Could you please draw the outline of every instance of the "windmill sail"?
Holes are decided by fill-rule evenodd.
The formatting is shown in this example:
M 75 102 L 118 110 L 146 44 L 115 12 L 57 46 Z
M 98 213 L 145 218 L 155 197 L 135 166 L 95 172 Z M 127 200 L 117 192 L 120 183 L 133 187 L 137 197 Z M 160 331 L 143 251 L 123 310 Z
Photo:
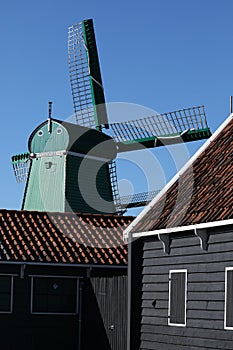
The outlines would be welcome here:
M 108 129 L 108 121 L 105 103 L 104 89 L 103 88 L 99 61 L 92 18 L 88 19 L 68 28 L 68 56 L 70 79 L 75 115 L 77 124 L 96 129 L 101 131 L 103 126 Z M 112 194 L 117 213 L 121 214 L 121 209 L 115 160 L 111 160 L 108 164 L 110 178 L 112 190 Z
M 12 164 L 17 183 L 25 182 L 27 181 L 28 173 L 29 175 L 30 161 L 30 153 L 26 152 L 28 153 L 19 154 L 12 156 Z
M 104 136 L 103 129 L 109 129 L 105 132 L 114 139 L 117 144 L 117 152 L 133 151 L 144 147 L 149 148 L 176 143 L 193 141 L 208 138 L 211 134 L 206 119 L 204 106 L 200 106 L 152 116 L 130 121 L 109 124 L 107 114 L 99 61 L 92 18 L 69 27 L 68 32 L 68 53 L 69 71 L 76 124 L 90 128 L 98 130 L 97 134 Z M 111 207 L 112 212 L 122 214 L 128 208 L 145 206 L 157 192 L 142 193 L 120 197 L 119 193 L 115 159 L 106 158 L 102 165 L 101 182 L 98 183 L 99 189 L 103 190 L 103 196 Z M 38 176 L 37 168 L 32 166 L 41 163 L 30 156 L 30 152 L 12 157 L 12 162 L 17 182 L 21 182 L 31 178 Z M 33 132 L 33 136 L 41 137 L 41 142 L 35 143 L 38 147 L 42 142 L 42 136 L 50 138 L 52 143 L 59 136 L 63 135 L 61 125 L 53 130 L 55 137 L 51 133 L 51 123 L 58 123 L 58 120 L 52 120 L 50 109 L 49 117 L 44 130 L 39 130 L 38 135 Z M 48 153 L 40 150 L 41 158 L 47 172 L 46 184 L 47 179 L 54 176 L 51 166 L 56 164 L 46 157 L 56 157 L 58 144 L 55 142 L 53 151 Z M 69 154 L 69 162 L 73 164 L 69 167 L 70 182 L 74 181 L 73 170 L 78 168 L 76 162 L 80 154 L 78 148 L 77 155 Z M 56 168 L 58 178 L 63 165 Z M 93 194 L 87 185 L 87 194 Z M 91 162 L 99 162 L 101 158 Z M 44 122 L 38 128 L 44 127 Z M 59 155 L 59 165 L 62 162 Z M 60 181 L 64 186 L 64 180 Z M 78 205 L 75 210 L 79 210 Z M 69 163 L 65 161 L 66 166 Z
M 210 130 L 207 123 L 204 106 L 199 106 L 162 114 L 158 114 L 145 118 L 134 120 L 118 123 L 113 123 L 109 125 L 113 135 L 114 140 L 118 143 L 118 152 L 134 150 L 144 147 L 151 148 L 168 144 L 172 144 L 182 142 L 186 142 L 204 139 L 211 136 Z
M 100 67 L 92 19 L 88 19 L 68 28 L 68 58 L 70 79 L 75 115 L 77 124 L 101 130 L 101 126 L 103 125 L 107 126 L 108 123 L 105 105 L 105 100 L 100 69 Z
M 116 162 L 114 158 L 113 160 L 108 163 L 109 169 L 110 178 L 112 189 L 112 193 L 115 206 L 116 210 L 116 213 L 121 214 L 122 214 L 122 206 L 120 197 L 119 192 L 118 182 L 117 175 L 116 166 Z
M 143 192 L 130 195 L 125 195 L 120 197 L 121 205 L 122 208 L 134 208 L 144 206 L 148 204 L 160 191 L 161 190 L 155 190 L 153 191 L 147 192 Z

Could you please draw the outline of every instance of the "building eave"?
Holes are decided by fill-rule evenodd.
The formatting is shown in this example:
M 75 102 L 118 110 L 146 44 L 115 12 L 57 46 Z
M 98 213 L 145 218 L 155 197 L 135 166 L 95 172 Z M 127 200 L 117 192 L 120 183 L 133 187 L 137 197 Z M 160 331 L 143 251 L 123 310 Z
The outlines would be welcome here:
M 74 264 L 68 263 L 58 263 L 38 262 L 20 261 L 6 260 L 0 260 L 0 265 L 17 265 L 34 266 L 38 266 L 57 267 L 66 267 L 79 268 L 83 268 L 90 269 L 88 268 L 95 269 L 127 269 L 127 264 L 123 265 L 112 265 L 102 264 L 104 265 L 97 264 L 93 264 L 89 263 L 85 264 L 80 263 L 82 264 L 72 263 Z
M 233 219 L 229 219 L 227 220 L 223 220 L 211 222 L 196 224 L 184 226 L 172 227 L 161 229 L 150 231 L 144 232 L 132 233 L 132 238 L 137 238 L 150 236 L 157 235 L 165 234 L 182 232 L 195 230 L 212 228 L 230 225 L 233 225 Z

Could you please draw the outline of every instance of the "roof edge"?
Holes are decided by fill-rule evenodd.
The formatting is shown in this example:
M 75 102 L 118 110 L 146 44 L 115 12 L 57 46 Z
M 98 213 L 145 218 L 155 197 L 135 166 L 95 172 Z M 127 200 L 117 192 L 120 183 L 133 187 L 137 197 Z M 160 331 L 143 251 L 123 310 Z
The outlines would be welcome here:
M 148 212 L 159 200 L 168 190 L 179 178 L 194 162 L 205 150 L 210 144 L 219 134 L 229 123 L 233 117 L 233 113 L 231 113 L 227 118 L 218 128 L 212 135 L 197 151 L 181 169 L 176 174 L 155 197 L 130 224 L 123 233 L 124 239 L 127 239 L 129 234 L 131 233 L 133 229 L 136 225 Z
M 189 231 L 193 230 L 204 229 L 215 227 L 219 227 L 229 225 L 233 225 L 233 219 L 229 219 L 227 220 L 222 220 L 197 224 L 195 224 L 184 226 L 170 227 L 168 228 L 145 232 L 133 233 L 132 236 L 134 238 L 144 237 L 148 236 L 166 234 L 172 233 Z
M 94 269 L 94 268 L 111 269 L 115 268 L 116 269 L 127 268 L 128 264 L 127 263 L 123 265 L 119 264 L 118 265 L 112 264 L 113 265 L 101 264 L 103 265 L 98 264 L 94 264 L 86 263 L 88 264 L 80 263 L 82 264 L 74 263 L 60 263 L 40 262 L 22 261 L 4 260 L 0 260 L 0 266 L 1 264 L 16 265 L 23 265 L 36 266 L 63 267 L 89 268 Z

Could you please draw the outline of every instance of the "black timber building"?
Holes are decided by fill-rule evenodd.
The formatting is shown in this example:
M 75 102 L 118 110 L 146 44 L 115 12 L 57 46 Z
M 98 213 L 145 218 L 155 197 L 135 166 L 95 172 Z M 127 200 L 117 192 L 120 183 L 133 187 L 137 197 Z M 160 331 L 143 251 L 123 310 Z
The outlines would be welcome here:
M 229 349 L 233 348 L 233 192 L 233 115 L 231 114 L 221 126 L 180 171 L 128 227 L 124 232 L 129 244 L 129 297 L 128 314 L 129 318 L 128 333 L 128 350 L 170 350 Z
M 32 211 L 0 210 L 0 313 L 1 335 L 1 349 L 8 350 L 14 350 L 18 348 L 26 350 L 49 350 L 53 349 L 86 350 L 92 349 L 121 350 L 126 348 L 127 314 L 127 246 L 123 241 L 123 229 L 132 221 L 132 217 L 122 217 L 113 215 L 62 213 L 49 213 Z

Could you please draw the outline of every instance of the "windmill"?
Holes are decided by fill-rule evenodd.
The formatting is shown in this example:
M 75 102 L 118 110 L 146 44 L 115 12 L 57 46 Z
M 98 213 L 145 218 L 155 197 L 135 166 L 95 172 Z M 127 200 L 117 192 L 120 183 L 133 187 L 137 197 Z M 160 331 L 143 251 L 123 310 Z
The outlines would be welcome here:
M 119 153 L 138 150 L 142 148 L 152 148 L 170 144 L 193 141 L 208 138 L 211 134 L 206 118 L 204 106 L 199 106 L 128 121 L 116 123 L 109 123 L 106 107 L 104 92 L 92 18 L 88 19 L 68 28 L 68 58 L 70 79 L 75 119 L 75 124 L 60 121 L 51 117 L 51 102 L 49 106 L 49 118 L 34 130 L 29 139 L 29 152 L 13 156 L 12 161 L 17 181 L 27 180 L 22 209 L 37 210 L 93 212 L 101 212 L 122 213 L 128 208 L 143 206 L 155 196 L 156 191 L 120 197 L 119 193 L 116 166 L 116 158 Z M 81 166 L 85 158 L 85 166 Z M 99 202 L 103 199 L 103 205 Z

